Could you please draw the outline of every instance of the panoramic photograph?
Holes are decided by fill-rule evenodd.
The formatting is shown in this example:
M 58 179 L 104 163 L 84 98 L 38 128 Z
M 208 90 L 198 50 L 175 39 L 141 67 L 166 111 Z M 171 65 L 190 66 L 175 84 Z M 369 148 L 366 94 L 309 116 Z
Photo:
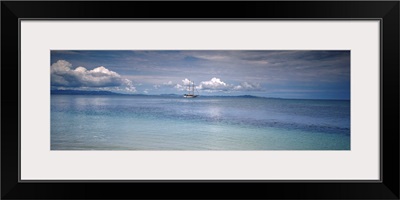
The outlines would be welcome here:
M 226 151 L 285 150 L 350 150 L 350 50 L 177 50 L 52 50 L 50 59 L 51 95 L 50 150 L 135 150 L 140 151 L 159 150 L 222 150 Z

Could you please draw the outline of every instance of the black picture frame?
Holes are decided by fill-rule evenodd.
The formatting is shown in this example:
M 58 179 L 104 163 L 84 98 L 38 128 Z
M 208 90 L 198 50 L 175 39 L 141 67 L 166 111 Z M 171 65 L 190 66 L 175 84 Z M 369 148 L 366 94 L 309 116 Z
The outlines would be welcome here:
M 1 195 L 1 199 L 172 199 L 203 199 L 207 198 L 244 199 L 399 199 L 399 35 L 399 1 L 280 1 L 259 1 L 249 2 L 229 1 L 212 2 L 208 1 L 198 2 L 186 2 L 180 1 L 172 2 L 162 1 L 158 2 L 120 1 L 1 1 L 1 8 Z M 28 19 L 177 19 L 187 20 L 244 19 L 248 20 L 271 19 L 334 19 L 338 20 L 357 19 L 381 19 L 381 120 L 381 181 L 293 181 L 173 181 L 106 182 L 86 181 L 34 182 L 19 182 L 19 160 L 20 104 L 20 80 L 16 78 L 19 73 L 19 23 L 21 18 Z

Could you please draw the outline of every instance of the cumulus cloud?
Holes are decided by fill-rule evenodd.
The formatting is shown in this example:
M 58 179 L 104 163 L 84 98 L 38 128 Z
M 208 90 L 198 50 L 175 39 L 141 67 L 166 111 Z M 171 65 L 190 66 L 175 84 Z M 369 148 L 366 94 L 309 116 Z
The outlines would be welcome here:
M 179 90 L 183 90 L 184 87 L 182 85 L 178 84 L 177 84 L 173 87 Z
M 163 83 L 163 85 L 169 86 L 173 86 L 173 82 L 172 81 L 168 81 L 168 82 Z
M 196 89 L 205 91 L 206 92 L 215 92 L 222 91 L 226 92 L 253 91 L 262 91 L 262 87 L 259 83 L 243 82 L 237 85 L 227 83 L 216 77 L 214 77 L 207 81 L 202 81 L 196 86 Z M 186 90 L 189 83 L 191 83 L 188 79 L 184 79 L 183 81 L 182 79 L 182 84 L 176 84 L 175 83 L 174 88 L 180 91 Z
M 178 84 L 180 83 L 174 85 L 174 88 L 180 91 L 186 90 L 188 89 L 187 86 L 191 85 L 192 81 L 188 80 L 190 79 L 184 78 L 186 79 L 182 80 L 182 84 Z M 171 86 L 173 85 L 171 80 L 170 82 L 169 80 L 168 84 L 163 83 L 165 84 L 163 85 L 171 85 Z
M 217 78 L 215 77 L 208 81 L 202 81 L 197 88 L 203 90 L 217 90 L 224 91 L 228 90 L 233 87 L 232 86 L 224 82 L 219 78 Z
M 132 81 L 121 77 L 121 75 L 102 66 L 89 70 L 84 67 L 80 66 L 74 69 L 73 70 L 72 64 L 64 60 L 60 60 L 51 65 L 51 86 L 68 87 L 74 87 L 78 88 L 81 87 L 104 88 L 112 87 L 132 92 L 137 91 L 133 85 Z
M 189 79 L 185 78 L 183 81 L 182 79 L 183 85 L 190 85 L 192 83 Z
M 260 91 L 261 89 L 261 87 L 259 83 L 252 83 L 246 82 L 242 82 L 241 84 L 236 86 L 233 88 L 234 90 L 249 91 Z

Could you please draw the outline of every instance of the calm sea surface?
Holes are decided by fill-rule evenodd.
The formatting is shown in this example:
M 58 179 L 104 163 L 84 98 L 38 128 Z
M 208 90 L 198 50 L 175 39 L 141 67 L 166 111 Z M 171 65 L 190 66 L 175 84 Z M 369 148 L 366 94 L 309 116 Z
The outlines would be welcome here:
M 51 150 L 350 150 L 350 101 L 310 100 L 295 100 L 239 97 L 207 97 L 201 96 L 194 99 L 187 99 L 176 96 L 160 96 L 76 95 L 51 95 Z

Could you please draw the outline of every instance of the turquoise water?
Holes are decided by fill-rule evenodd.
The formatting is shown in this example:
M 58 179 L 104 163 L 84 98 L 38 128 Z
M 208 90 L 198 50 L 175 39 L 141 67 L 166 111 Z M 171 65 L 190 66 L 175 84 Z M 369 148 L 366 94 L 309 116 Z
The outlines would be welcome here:
M 296 100 L 238 97 L 207 97 L 203 96 L 193 99 L 187 99 L 176 96 L 147 96 L 91 95 L 51 95 L 51 150 L 350 150 L 350 101 L 322 100 Z

